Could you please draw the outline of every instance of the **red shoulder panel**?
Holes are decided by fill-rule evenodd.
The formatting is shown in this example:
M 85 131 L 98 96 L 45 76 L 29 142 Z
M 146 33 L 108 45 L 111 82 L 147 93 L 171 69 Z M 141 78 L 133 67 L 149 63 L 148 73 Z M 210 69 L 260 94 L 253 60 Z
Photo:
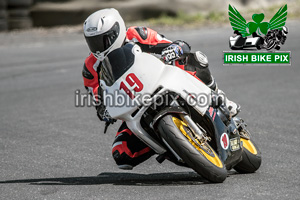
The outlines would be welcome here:
M 96 95 L 98 93 L 97 89 L 98 91 L 99 84 L 98 79 L 98 75 L 96 71 L 95 71 L 93 67 L 97 60 L 93 55 L 94 54 L 91 54 L 85 59 L 85 63 L 84 63 L 87 71 L 93 76 L 90 78 L 83 77 L 84 82 L 84 86 L 87 87 L 93 88 L 93 93 Z
M 135 38 L 138 42 L 142 44 L 155 45 L 162 43 L 170 43 L 173 41 L 168 40 L 165 38 L 164 38 L 155 31 L 149 28 L 145 27 L 140 27 L 135 26 L 128 28 L 126 36 L 127 39 L 131 41 L 132 40 Z M 138 32 L 141 32 L 142 31 L 143 31 L 143 35 L 142 35 Z M 142 30 L 140 31 L 137 30 Z

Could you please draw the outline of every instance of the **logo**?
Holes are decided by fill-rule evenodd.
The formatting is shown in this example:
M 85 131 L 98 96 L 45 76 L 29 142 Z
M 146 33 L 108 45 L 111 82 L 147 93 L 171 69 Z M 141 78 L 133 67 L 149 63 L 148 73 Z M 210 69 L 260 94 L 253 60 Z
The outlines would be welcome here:
M 90 27 L 85 31 L 89 32 L 93 32 L 97 31 L 97 27 Z
M 221 145 L 224 150 L 227 150 L 229 146 L 229 139 L 227 134 L 225 133 L 223 133 L 220 138 L 220 143 Z
M 286 41 L 288 32 L 288 29 L 285 25 L 287 18 L 287 4 L 281 7 L 269 21 L 264 21 L 266 16 L 262 13 L 256 13 L 251 16 L 253 21 L 247 22 L 243 16 L 239 13 L 237 9 L 229 4 L 228 11 L 229 20 L 233 30 L 233 35 L 229 39 L 229 46 L 232 51 L 224 51 L 224 64 L 286 64 L 291 65 L 291 55 L 290 51 L 279 51 Z M 243 51 L 245 50 L 252 50 L 250 51 Z M 263 50 L 262 53 L 258 51 Z
M 268 30 L 282 30 L 285 24 L 287 17 L 287 5 L 282 6 L 269 22 L 261 22 L 265 19 L 263 18 L 265 17 L 263 13 L 258 14 L 254 14 L 253 13 L 252 18 L 254 22 L 250 22 L 246 23 L 246 21 L 242 16 L 237 10 L 237 9 L 233 7 L 229 4 L 229 10 L 228 12 L 231 25 L 234 31 L 238 31 L 243 37 L 249 36 L 257 31 L 258 34 L 260 35 L 264 34 L 265 36 L 268 32 Z

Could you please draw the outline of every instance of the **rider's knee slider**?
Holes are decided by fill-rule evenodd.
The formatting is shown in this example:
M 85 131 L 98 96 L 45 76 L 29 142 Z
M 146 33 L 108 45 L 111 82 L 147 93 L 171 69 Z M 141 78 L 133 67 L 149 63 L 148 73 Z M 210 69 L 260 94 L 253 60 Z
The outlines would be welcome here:
M 207 56 L 203 53 L 199 51 L 196 51 L 194 55 L 196 60 L 197 60 L 202 67 L 208 67 L 209 63 L 208 65 L 208 60 Z

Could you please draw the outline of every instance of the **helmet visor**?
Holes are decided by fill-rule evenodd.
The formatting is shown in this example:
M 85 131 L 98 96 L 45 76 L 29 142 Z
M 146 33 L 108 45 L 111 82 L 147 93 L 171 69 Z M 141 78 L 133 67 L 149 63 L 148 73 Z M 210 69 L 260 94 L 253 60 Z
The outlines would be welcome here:
M 97 35 L 89 37 L 85 36 L 86 41 L 89 47 L 89 48 L 93 54 L 98 54 L 103 52 L 109 48 L 115 42 L 118 37 L 120 29 L 119 24 L 117 21 L 112 27 L 111 29 L 104 33 Z

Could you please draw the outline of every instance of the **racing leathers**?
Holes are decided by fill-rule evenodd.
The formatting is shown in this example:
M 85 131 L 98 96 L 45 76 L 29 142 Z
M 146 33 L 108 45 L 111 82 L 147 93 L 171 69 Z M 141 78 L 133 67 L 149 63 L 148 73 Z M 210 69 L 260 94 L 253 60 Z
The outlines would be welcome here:
M 127 30 L 125 42 L 132 42 L 140 46 L 142 51 L 155 54 L 161 54 L 163 59 L 166 63 L 175 65 L 180 68 L 186 71 L 190 74 L 204 83 L 213 90 L 217 90 L 217 85 L 209 70 L 206 56 L 199 51 L 192 53 L 190 51 L 190 46 L 184 41 L 172 41 L 165 38 L 164 36 L 149 28 L 143 27 L 131 27 Z M 130 169 L 144 161 L 154 154 L 154 151 L 135 136 L 127 126 L 125 121 L 123 122 L 117 133 L 117 134 L 113 143 L 112 152 L 114 158 L 120 169 Z M 101 104 L 101 89 L 99 85 L 99 75 L 102 63 L 93 56 L 91 53 L 85 60 L 82 73 L 85 87 L 93 97 L 97 104 L 96 108 L 98 117 L 102 120 L 107 121 L 111 120 L 102 112 L 103 108 Z

